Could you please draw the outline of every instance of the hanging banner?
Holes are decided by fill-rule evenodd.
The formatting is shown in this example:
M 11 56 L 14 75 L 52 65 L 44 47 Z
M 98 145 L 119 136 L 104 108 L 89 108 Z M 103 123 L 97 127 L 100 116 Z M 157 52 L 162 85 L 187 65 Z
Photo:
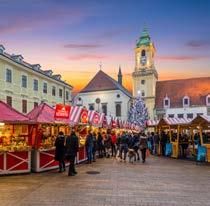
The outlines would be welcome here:
M 99 113 L 96 113 L 95 111 L 93 118 L 93 122 L 92 120 L 93 124 L 97 125 L 98 123 L 99 125 L 100 117 Z
M 81 123 L 86 124 L 88 123 L 88 110 L 86 109 L 82 109 L 81 115 L 80 119 Z
M 68 119 L 70 114 L 71 106 L 69 105 L 57 104 L 55 109 L 55 113 L 54 117 L 58 119 L 60 118 L 64 119 Z

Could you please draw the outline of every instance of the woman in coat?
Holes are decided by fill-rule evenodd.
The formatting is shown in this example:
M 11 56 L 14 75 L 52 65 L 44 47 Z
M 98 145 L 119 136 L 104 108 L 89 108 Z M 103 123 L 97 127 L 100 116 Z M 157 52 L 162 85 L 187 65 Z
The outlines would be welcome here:
M 145 134 L 146 133 L 142 133 L 140 136 L 140 146 L 139 146 L 141 151 L 142 161 L 144 163 L 145 163 L 146 157 L 147 143 L 147 138 Z
M 64 160 L 65 156 L 65 138 L 63 132 L 61 131 L 57 137 L 55 141 L 55 160 L 59 162 L 59 172 L 65 171 L 65 164 Z

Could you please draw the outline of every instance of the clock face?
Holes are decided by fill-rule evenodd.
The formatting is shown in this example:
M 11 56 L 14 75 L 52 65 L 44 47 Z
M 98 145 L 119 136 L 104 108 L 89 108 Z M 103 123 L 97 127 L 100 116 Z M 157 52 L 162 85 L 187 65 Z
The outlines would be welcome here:
M 146 64 L 146 56 L 141 56 L 141 60 L 140 60 L 142 65 L 145 66 Z

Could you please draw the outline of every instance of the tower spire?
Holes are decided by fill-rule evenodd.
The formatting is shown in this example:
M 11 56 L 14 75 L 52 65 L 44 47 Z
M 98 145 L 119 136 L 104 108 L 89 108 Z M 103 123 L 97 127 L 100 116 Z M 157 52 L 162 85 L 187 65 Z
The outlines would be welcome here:
M 119 65 L 118 78 L 118 82 L 121 86 L 122 84 L 122 75 L 121 66 Z

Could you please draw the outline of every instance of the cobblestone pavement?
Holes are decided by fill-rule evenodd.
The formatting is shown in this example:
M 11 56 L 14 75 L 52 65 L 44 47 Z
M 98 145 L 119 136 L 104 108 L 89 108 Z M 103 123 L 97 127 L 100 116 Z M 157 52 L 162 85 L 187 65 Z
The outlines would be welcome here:
M 55 206 L 59 205 L 80 206 L 154 206 L 164 205 L 163 206 L 183 205 L 195 206 L 199 205 L 203 206 L 210 205 L 210 166 L 197 165 L 193 162 L 155 157 L 150 157 L 146 164 L 138 163 L 133 164 L 129 163 L 123 163 L 119 162 L 114 159 L 101 159 L 92 165 L 81 164 L 77 167 L 78 175 L 74 177 L 68 177 L 66 173 L 59 174 L 56 170 L 39 174 L 31 174 L 25 175 L 0 177 L 0 206 L 33 206 L 37 205 L 42 206 Z M 100 174 L 92 175 L 86 173 L 86 171 L 100 171 Z

